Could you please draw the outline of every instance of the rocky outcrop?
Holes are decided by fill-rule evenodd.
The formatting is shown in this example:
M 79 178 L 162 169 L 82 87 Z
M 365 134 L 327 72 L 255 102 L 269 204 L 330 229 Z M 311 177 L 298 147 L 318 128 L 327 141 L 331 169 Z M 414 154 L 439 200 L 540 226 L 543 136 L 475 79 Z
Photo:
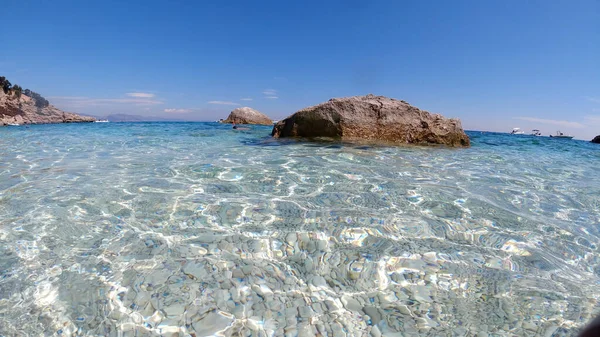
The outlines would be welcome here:
M 593 140 L 591 140 L 592 143 L 596 143 L 600 144 L 600 135 L 596 136 Z
M 0 126 L 11 124 L 33 124 L 56 123 L 68 123 L 91 122 L 95 121 L 94 117 L 81 116 L 73 113 L 65 112 L 51 105 L 44 107 L 36 107 L 35 100 L 30 97 L 23 94 L 19 98 L 13 93 L 6 94 L 0 89 Z
M 347 140 L 361 140 L 400 144 L 441 144 L 449 146 L 470 146 L 470 141 L 462 128 L 460 120 L 446 118 L 438 114 L 434 114 L 418 109 L 404 101 L 368 94 L 370 95 L 341 98 L 335 98 L 321 104 L 303 109 L 276 124 L 271 134 L 275 137 L 329 137 Z
M 274 125 L 271 119 L 265 115 L 258 111 L 248 107 L 241 107 L 233 110 L 229 115 L 227 119 L 222 122 L 225 123 L 248 124 L 269 125 Z

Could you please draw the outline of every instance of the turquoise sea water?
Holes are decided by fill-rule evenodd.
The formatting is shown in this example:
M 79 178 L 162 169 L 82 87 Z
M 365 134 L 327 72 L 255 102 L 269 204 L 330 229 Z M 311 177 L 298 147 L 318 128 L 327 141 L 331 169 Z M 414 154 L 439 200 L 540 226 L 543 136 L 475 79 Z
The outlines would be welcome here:
M 232 131 L 230 126 L 208 123 L 98 123 L 81 125 L 48 125 L 0 128 L 0 336 L 124 336 L 314 336 L 404 336 L 408 335 L 455 336 L 570 336 L 599 311 L 600 285 L 600 174 L 600 146 L 586 142 L 471 132 L 472 147 L 464 150 L 433 147 L 380 147 L 335 143 L 315 143 L 271 140 L 268 127 L 253 127 L 247 131 Z

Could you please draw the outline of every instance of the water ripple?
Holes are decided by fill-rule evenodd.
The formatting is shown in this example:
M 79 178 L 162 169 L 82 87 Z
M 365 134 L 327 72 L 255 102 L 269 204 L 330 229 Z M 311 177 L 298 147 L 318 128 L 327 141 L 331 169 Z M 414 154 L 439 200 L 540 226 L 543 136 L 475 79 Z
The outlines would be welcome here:
M 160 336 L 257 335 L 261 336 L 468 335 L 571 335 L 598 311 L 600 271 L 600 179 L 596 173 L 598 148 L 581 141 L 563 142 L 554 139 L 472 133 L 473 148 L 458 150 L 430 147 L 394 148 L 330 142 L 308 143 L 270 139 L 267 127 L 254 127 L 240 134 L 223 125 L 207 123 L 111 123 L 107 125 L 51 125 L 0 129 L 0 335 L 123 336 L 127 335 Z

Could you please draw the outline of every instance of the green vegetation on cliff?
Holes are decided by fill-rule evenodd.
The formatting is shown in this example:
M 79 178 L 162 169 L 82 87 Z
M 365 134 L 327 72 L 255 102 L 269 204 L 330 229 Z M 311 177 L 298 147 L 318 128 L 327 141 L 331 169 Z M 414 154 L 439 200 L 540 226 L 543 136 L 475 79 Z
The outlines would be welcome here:
M 4 76 L 0 76 L 0 86 L 6 95 L 7 94 L 8 94 L 11 89 L 12 85 Z
M 24 89 L 20 86 L 16 84 L 13 85 L 6 77 L 0 75 L 0 86 L 5 94 L 11 95 L 14 94 L 16 98 L 20 98 L 22 94 L 23 94 L 31 98 L 35 101 L 35 106 L 39 108 L 43 108 L 49 106 L 49 101 L 39 94 L 29 89 Z
M 23 94 L 30 97 L 35 101 L 35 105 L 38 107 L 43 108 L 48 106 L 49 105 L 49 101 L 47 100 L 39 94 L 28 89 L 23 90 Z

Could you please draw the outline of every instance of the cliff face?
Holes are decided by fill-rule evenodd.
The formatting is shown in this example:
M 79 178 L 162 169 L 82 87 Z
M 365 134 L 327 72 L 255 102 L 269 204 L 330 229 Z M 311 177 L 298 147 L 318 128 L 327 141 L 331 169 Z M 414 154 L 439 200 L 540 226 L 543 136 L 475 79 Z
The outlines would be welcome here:
M 15 94 L 6 94 L 0 89 L 0 126 L 11 124 L 34 124 L 92 122 L 96 119 L 92 117 L 81 116 L 73 113 L 65 112 L 51 105 L 42 108 L 36 107 L 35 102 L 32 98 L 23 94 L 19 99 Z

